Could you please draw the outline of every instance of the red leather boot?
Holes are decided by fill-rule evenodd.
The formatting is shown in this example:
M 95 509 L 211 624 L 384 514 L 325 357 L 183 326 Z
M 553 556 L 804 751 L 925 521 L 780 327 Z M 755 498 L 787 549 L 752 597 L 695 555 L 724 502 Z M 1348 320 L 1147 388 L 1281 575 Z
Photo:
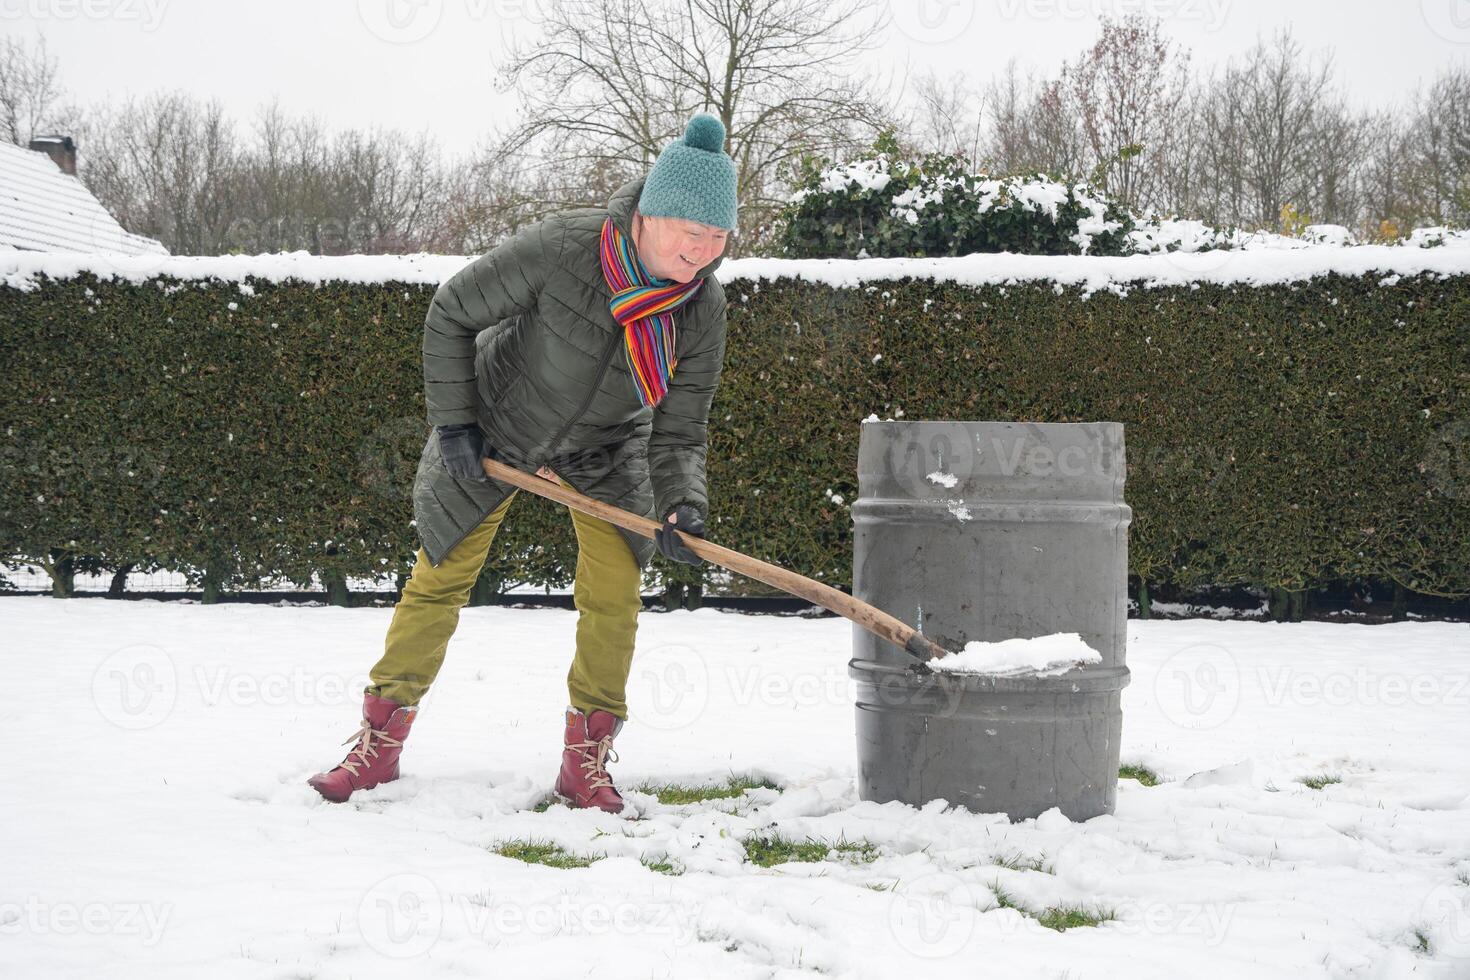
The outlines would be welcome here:
M 403 707 L 392 701 L 371 695 L 365 695 L 360 730 L 342 744 L 357 743 L 340 765 L 330 771 L 313 776 L 308 783 L 330 802 L 345 802 L 355 790 L 370 788 L 399 778 L 399 758 L 417 711 L 417 707 Z
M 604 710 L 593 710 L 589 715 L 569 706 L 566 711 L 566 723 L 561 768 L 554 790 L 568 805 L 579 808 L 595 807 L 611 813 L 618 813 L 623 809 L 624 801 L 612 783 L 605 764 L 618 758 L 612 748 L 614 738 L 621 728 L 624 720 Z

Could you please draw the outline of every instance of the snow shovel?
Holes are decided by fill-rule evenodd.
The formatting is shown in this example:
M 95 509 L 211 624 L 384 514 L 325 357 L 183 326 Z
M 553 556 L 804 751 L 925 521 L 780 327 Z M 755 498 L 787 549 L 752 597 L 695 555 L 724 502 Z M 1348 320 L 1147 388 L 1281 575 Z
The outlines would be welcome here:
M 720 566 L 809 601 L 854 623 L 905 651 L 916 659 L 913 669 L 928 672 L 927 661 L 948 655 L 948 651 L 903 622 L 875 607 L 841 591 L 773 564 L 756 559 L 698 537 L 678 532 L 686 545 L 698 556 Z M 486 457 L 482 461 L 486 474 L 490 477 L 547 498 L 652 540 L 660 523 L 590 497 L 539 476 L 526 473 Z

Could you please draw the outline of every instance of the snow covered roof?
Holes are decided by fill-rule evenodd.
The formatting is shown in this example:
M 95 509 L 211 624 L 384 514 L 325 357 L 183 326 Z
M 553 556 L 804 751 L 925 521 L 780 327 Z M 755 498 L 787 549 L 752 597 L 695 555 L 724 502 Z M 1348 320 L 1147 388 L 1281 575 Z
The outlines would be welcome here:
M 1304 281 L 1334 273 L 1348 277 L 1372 276 L 1391 283 L 1398 277 L 1428 273 L 1444 277 L 1470 275 L 1470 239 L 1452 241 L 1440 247 L 1303 245 L 1111 257 L 1087 256 L 1056 257 L 999 253 L 940 258 L 789 259 L 745 258 L 725 261 L 716 274 L 727 285 L 758 280 L 800 279 L 844 288 L 909 278 L 979 285 L 1040 281 L 1078 288 L 1086 295 L 1100 291 L 1121 292 L 1133 287 L 1187 286 L 1194 283 L 1266 285 Z M 305 252 L 221 256 L 113 255 L 7 252 L 0 248 L 0 284 L 23 289 L 33 288 L 40 274 L 58 280 L 84 273 L 139 282 L 160 274 L 186 280 L 264 281 L 441 283 L 473 260 L 475 256 L 383 255 L 313 256 Z
M 48 154 L 0 141 L 0 253 L 15 254 L 9 250 L 48 252 L 65 251 L 168 255 L 166 249 L 155 240 L 127 232 L 76 177 L 62 172 Z

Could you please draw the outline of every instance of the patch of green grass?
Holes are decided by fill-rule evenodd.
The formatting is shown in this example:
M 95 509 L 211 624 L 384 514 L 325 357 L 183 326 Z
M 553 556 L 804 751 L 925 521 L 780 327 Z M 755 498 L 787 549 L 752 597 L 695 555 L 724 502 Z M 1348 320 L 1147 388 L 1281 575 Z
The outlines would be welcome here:
M 1425 955 L 1431 955 L 1431 944 L 1427 935 L 1422 930 L 1416 929 L 1414 933 L 1416 941 L 1411 947 L 1415 951 Z
M 545 812 L 552 806 L 559 802 L 553 797 L 549 797 L 536 804 L 532 807 L 533 812 L 541 813 Z
M 1320 790 L 1329 785 L 1338 784 L 1342 782 L 1341 777 L 1332 775 L 1322 774 L 1304 777 L 1298 780 L 1300 783 L 1313 790 Z
M 655 795 L 660 803 L 667 805 L 682 805 L 742 796 L 748 789 L 780 789 L 768 780 L 757 780 L 747 776 L 732 776 L 723 783 L 712 785 L 692 785 L 675 783 L 661 784 L 646 783 L 636 787 L 637 791 Z
M 586 857 L 569 853 L 557 845 L 548 841 L 520 839 L 498 843 L 493 849 L 495 854 L 529 863 L 562 869 L 584 868 L 601 857 Z
M 747 860 L 761 867 L 769 867 L 788 862 L 816 862 L 824 860 L 830 852 L 830 846 L 824 842 L 810 838 L 797 840 L 778 834 L 756 835 L 743 840 Z
M 1036 913 L 1019 903 L 1003 889 L 996 885 L 991 886 L 999 907 L 1012 909 L 1036 921 L 1045 928 L 1060 932 L 1073 928 L 1094 927 L 1105 921 L 1109 921 L 1111 916 L 1095 913 L 1078 906 L 1053 906 Z
M 992 886 L 992 891 L 999 907 L 1005 909 L 1012 909 L 1028 916 L 1031 914 L 1028 909 L 1016 902 L 1010 895 L 1010 894 L 996 884 Z
M 749 836 L 742 841 L 748 861 L 761 867 L 769 867 L 788 862 L 816 862 L 824 860 L 832 849 L 827 843 L 810 838 L 797 840 L 778 834 Z
M 1085 909 L 1073 906 L 1049 907 L 1035 916 L 1038 923 L 1047 928 L 1060 932 L 1073 928 L 1094 927 L 1109 919 L 1109 917 L 1096 915 Z
M 742 840 L 748 862 L 764 868 L 788 862 L 818 862 L 834 856 L 866 863 L 876 860 L 880 855 L 877 845 L 867 840 L 848 841 L 845 837 L 832 843 L 808 837 L 800 841 L 774 832 L 768 835 L 755 835 Z
M 848 841 L 844 838 L 832 845 L 832 849 L 841 855 L 863 863 L 870 863 L 879 857 L 880 853 L 876 845 L 866 840 Z
M 640 863 L 651 871 L 670 876 L 677 876 L 683 874 L 683 869 L 671 863 L 666 856 L 657 860 L 646 857 L 640 859 Z
M 1050 874 L 1055 874 L 1054 869 L 1040 857 L 1025 857 L 1019 853 L 1008 855 L 997 855 L 992 860 L 995 865 L 1018 871 L 1032 871 Z
M 1153 787 L 1158 785 L 1159 781 L 1157 774 L 1148 768 L 1137 765 L 1122 765 L 1119 770 L 1119 778 L 1137 780 L 1143 787 Z

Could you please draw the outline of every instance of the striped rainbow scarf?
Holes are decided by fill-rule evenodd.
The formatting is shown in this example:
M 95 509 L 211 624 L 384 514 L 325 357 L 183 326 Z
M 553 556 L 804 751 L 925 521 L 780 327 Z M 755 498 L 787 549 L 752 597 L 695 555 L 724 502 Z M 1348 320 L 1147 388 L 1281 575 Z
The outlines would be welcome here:
M 702 278 L 686 283 L 653 279 L 645 270 L 630 241 L 608 217 L 602 229 L 600 254 L 604 276 L 613 294 L 608 306 L 614 318 L 625 329 L 625 350 L 641 403 L 647 407 L 657 405 L 665 395 L 676 364 L 674 310 L 693 297 L 702 283 Z

